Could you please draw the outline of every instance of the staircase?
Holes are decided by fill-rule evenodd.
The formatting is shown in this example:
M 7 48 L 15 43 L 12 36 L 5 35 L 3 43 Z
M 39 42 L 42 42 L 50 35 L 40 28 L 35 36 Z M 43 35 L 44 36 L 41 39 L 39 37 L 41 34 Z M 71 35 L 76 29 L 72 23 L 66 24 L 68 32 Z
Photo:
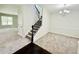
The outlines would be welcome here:
M 37 10 L 38 19 L 39 19 L 33 26 L 32 24 L 32 29 L 31 29 L 29 33 L 28 31 L 28 35 L 27 33 L 26 37 L 28 39 L 33 43 L 33 40 L 35 39 L 33 39 L 35 35 L 41 26 L 42 24 L 42 16 L 40 16 L 40 13 L 37 7 L 35 5 L 35 9 Z
M 36 6 L 35 7 L 37 11 L 38 19 L 38 20 L 33 26 L 32 24 L 32 29 L 30 30 L 26 36 L 26 38 L 30 40 L 32 42 L 30 43 L 24 47 L 13 53 L 14 54 L 49 54 L 51 53 L 41 47 L 37 45 L 33 42 L 35 34 L 36 34 L 42 25 L 42 16 L 40 16 L 40 13 Z
M 33 25 L 32 26 L 32 31 L 31 29 L 29 33 L 28 31 L 28 34 L 26 36 L 27 39 L 31 40 L 32 43 L 33 41 L 34 35 L 35 35 L 41 26 L 42 24 L 42 20 L 41 22 L 42 17 Z

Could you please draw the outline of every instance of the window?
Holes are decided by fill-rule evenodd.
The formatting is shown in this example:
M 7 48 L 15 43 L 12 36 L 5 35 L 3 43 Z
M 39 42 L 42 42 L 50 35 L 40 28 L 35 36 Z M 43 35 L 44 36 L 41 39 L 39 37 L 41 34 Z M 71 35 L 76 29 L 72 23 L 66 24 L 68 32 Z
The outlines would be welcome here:
M 1 16 L 1 21 L 2 25 L 13 25 L 13 17 L 7 16 Z

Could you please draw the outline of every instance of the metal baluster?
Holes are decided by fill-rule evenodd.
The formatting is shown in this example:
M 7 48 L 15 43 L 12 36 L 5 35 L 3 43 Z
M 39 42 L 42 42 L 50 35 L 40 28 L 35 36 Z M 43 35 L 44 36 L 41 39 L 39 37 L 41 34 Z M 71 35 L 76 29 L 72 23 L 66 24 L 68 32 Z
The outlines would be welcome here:
M 34 36 L 33 33 L 33 24 L 32 27 L 32 34 L 31 43 L 33 43 Z

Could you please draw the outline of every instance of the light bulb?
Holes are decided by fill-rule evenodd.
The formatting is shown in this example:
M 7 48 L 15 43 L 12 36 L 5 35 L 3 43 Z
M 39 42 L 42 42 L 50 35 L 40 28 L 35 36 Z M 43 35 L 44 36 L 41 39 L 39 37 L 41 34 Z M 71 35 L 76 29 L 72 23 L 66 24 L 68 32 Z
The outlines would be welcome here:
M 66 9 L 64 10 L 63 11 L 63 12 L 68 13 L 70 13 L 70 11 Z
M 59 10 L 59 14 L 62 14 L 64 12 L 60 11 Z

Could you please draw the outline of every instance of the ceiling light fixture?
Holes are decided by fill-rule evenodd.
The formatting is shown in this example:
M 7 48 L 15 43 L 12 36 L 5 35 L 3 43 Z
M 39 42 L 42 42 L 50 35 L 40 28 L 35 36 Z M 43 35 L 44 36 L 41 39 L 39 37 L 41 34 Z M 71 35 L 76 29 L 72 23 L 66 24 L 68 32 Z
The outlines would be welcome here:
M 63 15 L 64 16 L 70 13 L 70 10 L 66 8 L 67 6 L 65 3 L 64 6 L 59 12 L 59 14 Z

